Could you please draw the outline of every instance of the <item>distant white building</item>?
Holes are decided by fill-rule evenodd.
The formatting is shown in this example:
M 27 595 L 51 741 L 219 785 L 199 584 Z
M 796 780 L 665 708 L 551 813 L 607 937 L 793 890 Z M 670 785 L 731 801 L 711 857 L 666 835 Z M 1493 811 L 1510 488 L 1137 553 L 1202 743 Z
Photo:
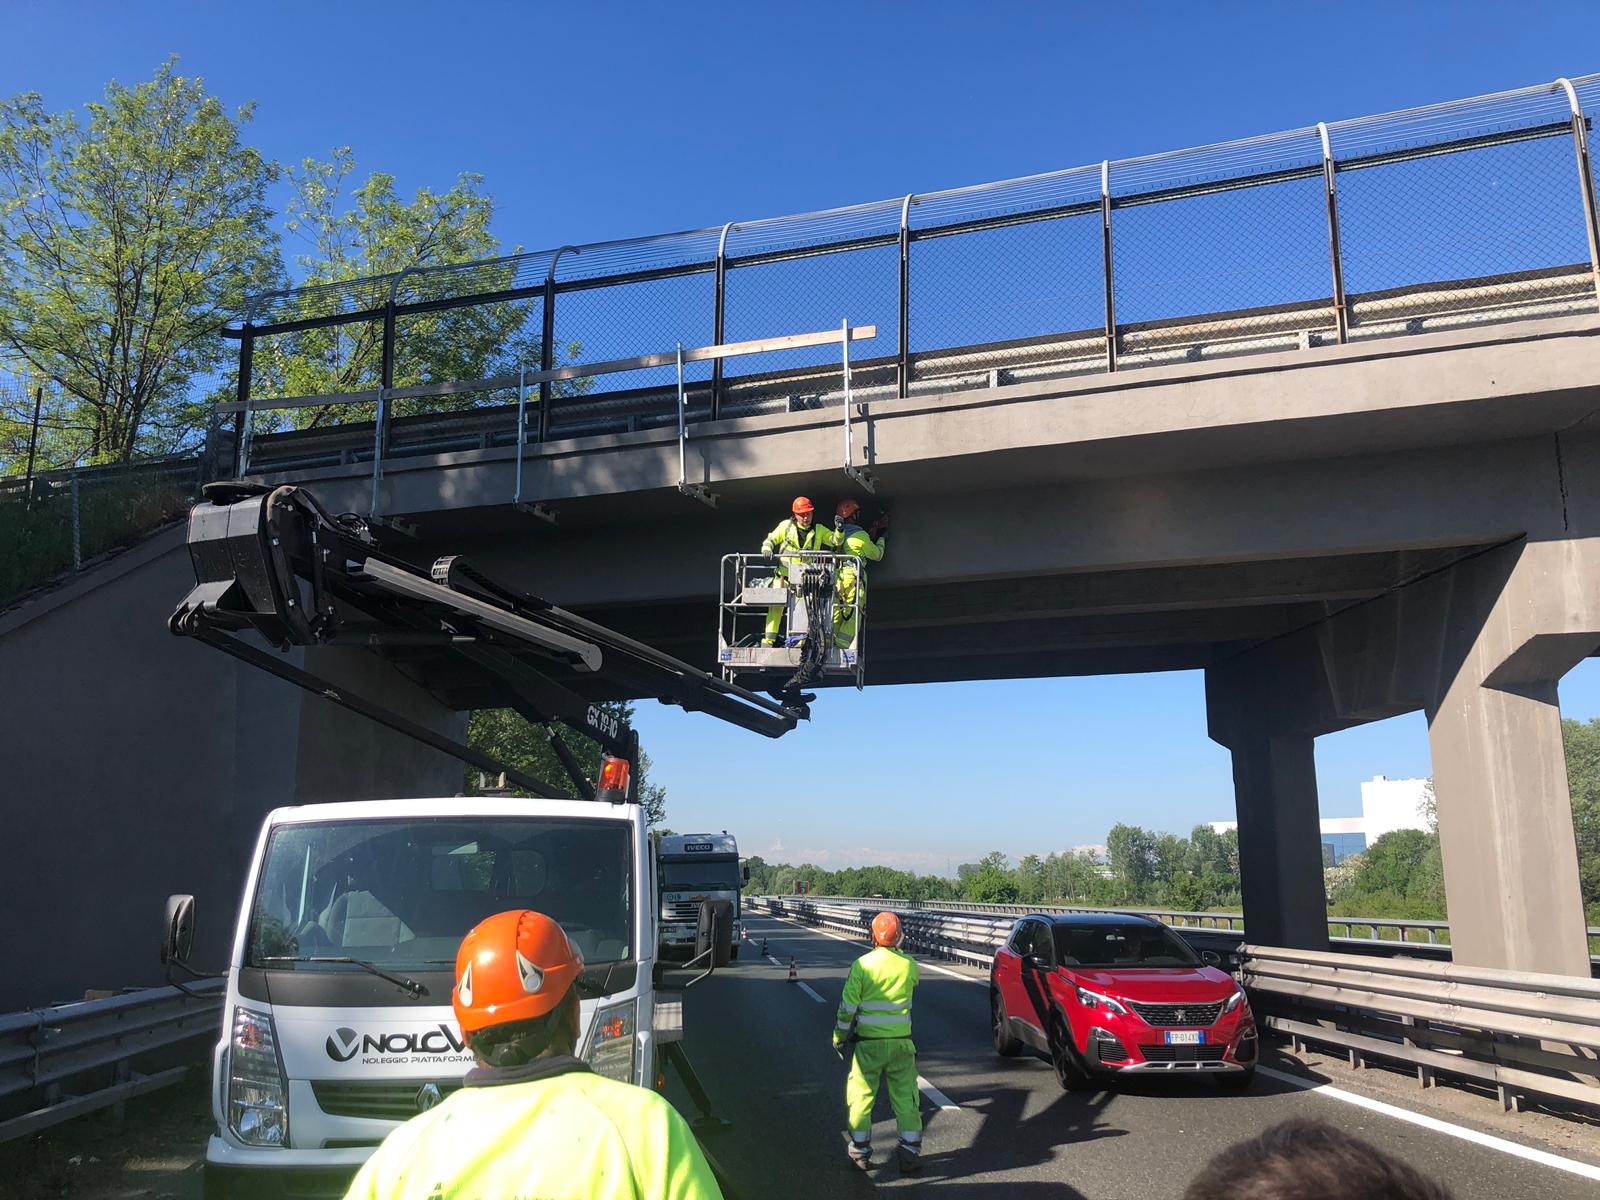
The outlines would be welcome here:
M 1381 775 L 1361 784 L 1362 817 L 1324 818 L 1319 821 L 1325 866 L 1337 865 L 1353 854 L 1360 853 L 1386 833 L 1407 829 L 1427 830 L 1427 820 L 1425 810 L 1427 779 L 1391 780 Z M 1208 823 L 1214 832 L 1222 833 L 1239 828 L 1237 821 L 1213 821 Z

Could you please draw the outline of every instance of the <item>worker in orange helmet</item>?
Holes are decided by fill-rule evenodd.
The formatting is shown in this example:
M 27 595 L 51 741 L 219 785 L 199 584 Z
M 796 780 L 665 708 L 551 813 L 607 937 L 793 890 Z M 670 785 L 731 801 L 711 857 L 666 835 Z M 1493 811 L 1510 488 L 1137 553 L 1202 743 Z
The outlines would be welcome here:
M 345 1200 L 421 1200 L 425 1197 L 471 1197 L 482 1200 L 537 1196 L 545 1200 L 630 1200 L 647 1197 L 675 1200 L 722 1200 L 711 1169 L 683 1118 L 657 1092 L 597 1076 L 574 1054 L 579 1037 L 580 1011 L 576 983 L 585 963 L 558 923 L 541 913 L 525 910 L 498 913 L 469 931 L 457 954 L 453 1009 L 477 1065 L 467 1073 L 462 1088 L 389 1134 L 355 1178 Z
M 885 555 L 888 518 L 886 512 L 880 515 L 869 530 L 860 525 L 861 506 L 854 498 L 847 498 L 836 505 L 833 549 L 841 555 L 854 556 L 863 560 L 859 572 L 854 564 L 846 561 L 839 566 L 836 578 L 833 610 L 834 644 L 841 648 L 850 648 L 855 641 L 859 618 L 865 607 L 867 574 L 864 563 L 881 561 Z
M 795 498 L 791 506 L 791 516 L 780 522 L 764 539 L 761 549 L 762 555 L 780 555 L 773 579 L 781 586 L 787 586 L 790 570 L 800 570 L 804 560 L 797 556 L 798 552 L 833 550 L 838 541 L 834 531 L 816 526 L 814 505 L 808 497 L 802 495 Z M 785 605 L 769 606 L 762 646 L 773 647 L 780 645 L 785 611 Z
M 862 1171 L 870 1165 L 872 1112 L 881 1077 L 885 1077 L 899 1135 L 897 1158 L 901 1172 L 913 1173 L 921 1169 L 922 1127 L 915 1045 L 912 1041 L 911 1013 L 913 993 L 919 981 L 919 964 L 900 948 L 905 938 L 902 922 L 894 912 L 880 912 L 870 924 L 874 949 L 854 961 L 845 984 L 833 1036 L 836 1050 L 854 1042 L 854 1052 L 846 1085 L 850 1161 Z

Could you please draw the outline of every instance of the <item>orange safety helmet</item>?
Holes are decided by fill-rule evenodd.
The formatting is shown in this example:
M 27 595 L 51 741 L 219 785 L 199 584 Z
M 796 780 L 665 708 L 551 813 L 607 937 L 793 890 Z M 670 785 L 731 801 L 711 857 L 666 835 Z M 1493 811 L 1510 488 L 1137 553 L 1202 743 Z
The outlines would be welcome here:
M 835 517 L 846 521 L 853 520 L 859 516 L 861 509 L 859 502 L 851 497 L 839 502 L 835 511 Z
M 808 497 L 802 495 L 795 498 L 791 506 L 792 513 L 796 516 L 813 514 L 814 510 L 814 505 Z
M 872 920 L 871 929 L 873 942 L 878 946 L 898 948 L 904 940 L 904 931 L 900 919 L 894 912 L 886 911 L 880 913 Z
M 458 950 L 452 1004 L 460 1028 L 467 1034 L 495 1025 L 538 1018 L 557 1009 L 584 966 L 583 957 L 556 921 L 532 910 L 514 910 L 491 915 L 469 931 Z

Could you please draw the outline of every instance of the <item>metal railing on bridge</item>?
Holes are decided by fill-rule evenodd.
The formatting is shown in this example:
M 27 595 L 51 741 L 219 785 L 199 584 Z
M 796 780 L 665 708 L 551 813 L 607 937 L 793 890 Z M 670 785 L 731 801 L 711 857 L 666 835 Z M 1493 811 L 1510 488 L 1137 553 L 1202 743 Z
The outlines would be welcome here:
M 854 363 L 857 399 L 916 396 L 1553 315 L 1595 312 L 1600 263 L 1593 124 L 1600 101 L 1600 74 L 1489 96 L 1186 150 L 795 216 L 523 254 L 485 262 L 415 267 L 374 279 L 321 283 L 255 297 L 241 316 L 237 446 L 247 415 L 257 422 L 252 465 L 263 472 L 411 454 L 485 450 L 536 440 L 671 424 L 682 410 L 692 422 L 842 403 L 844 372 L 825 348 L 797 347 L 760 370 L 714 358 L 692 366 L 681 406 L 665 366 L 625 380 L 558 376 L 562 368 L 643 355 L 674 344 L 711 346 L 838 324 L 877 325 L 887 352 Z M 538 374 L 538 395 L 518 413 L 516 376 Z

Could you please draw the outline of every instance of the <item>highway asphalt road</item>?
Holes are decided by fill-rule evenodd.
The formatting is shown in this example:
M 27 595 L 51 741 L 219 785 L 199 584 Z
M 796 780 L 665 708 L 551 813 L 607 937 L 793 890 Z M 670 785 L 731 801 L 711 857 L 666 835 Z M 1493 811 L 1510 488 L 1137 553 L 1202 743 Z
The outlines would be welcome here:
M 902 1178 L 892 1161 L 894 1126 L 886 1097 L 879 1096 L 871 1171 L 859 1174 L 846 1163 L 843 1105 L 844 1067 L 829 1046 L 835 1010 L 849 965 L 866 947 L 770 916 L 756 915 L 747 921 L 752 936 L 734 965 L 691 990 L 686 999 L 686 1048 L 728 1129 L 706 1140 L 744 1199 L 871 1195 L 876 1189 L 911 1187 L 950 1195 L 1154 1200 L 1177 1196 L 1215 1152 L 1293 1116 L 1322 1119 L 1374 1143 L 1448 1185 L 1458 1197 L 1578 1199 L 1600 1196 L 1600 1169 L 1573 1162 L 1587 1177 L 1523 1155 L 1482 1128 L 1422 1126 L 1262 1073 L 1249 1093 L 1223 1092 L 1204 1076 L 1126 1081 L 1102 1091 L 1064 1093 L 1046 1061 L 1028 1055 L 1002 1060 L 990 1048 L 987 979 L 980 971 L 926 960 L 914 1008 L 915 1039 L 924 1081 L 925 1165 L 921 1176 Z M 801 987 L 786 981 L 789 955 L 798 959 Z M 694 1111 L 674 1082 L 668 1092 L 686 1114 Z M 755 954 L 764 935 L 775 964 Z

